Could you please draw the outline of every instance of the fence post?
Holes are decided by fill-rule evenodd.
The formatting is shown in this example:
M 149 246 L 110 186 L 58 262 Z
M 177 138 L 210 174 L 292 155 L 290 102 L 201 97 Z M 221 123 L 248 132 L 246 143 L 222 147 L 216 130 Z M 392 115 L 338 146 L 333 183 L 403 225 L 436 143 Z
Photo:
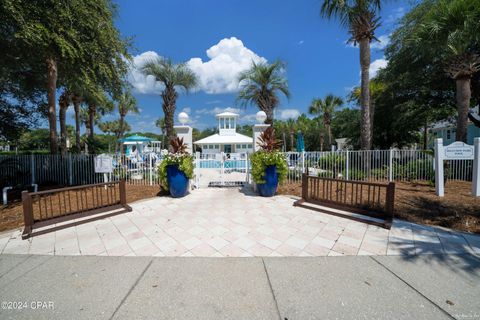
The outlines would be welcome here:
M 126 184 L 124 179 L 121 179 L 119 183 L 119 188 L 120 200 L 120 204 L 125 207 L 127 207 L 126 192 Z
M 68 165 L 69 175 L 69 184 L 70 186 L 73 185 L 73 181 L 72 166 L 72 155 L 73 154 L 69 153 L 69 158 L 68 156 L 69 161 Z
M 249 160 L 248 153 L 246 153 L 246 183 L 248 184 L 250 180 L 249 179 L 249 162 L 248 162 Z
M 305 164 L 305 151 L 302 151 L 302 158 L 301 156 L 302 162 L 302 173 L 305 172 L 306 168 L 304 167 L 306 167 Z
M 346 167 L 345 172 L 346 170 L 346 174 L 345 176 L 346 180 L 349 180 L 349 153 L 348 148 L 345 153 L 346 155 Z
M 474 154 L 473 167 L 472 186 L 472 195 L 476 197 L 480 197 L 480 137 L 475 137 L 474 140 Z
M 386 199 L 386 211 L 389 216 L 388 218 L 391 219 L 389 218 L 393 219 L 394 215 L 394 211 L 395 191 L 395 183 L 393 182 L 389 182 L 387 186 Z
M 302 173 L 302 199 L 306 201 L 308 198 L 308 175 L 306 173 Z
M 154 185 L 153 184 L 152 177 L 153 173 L 152 162 L 152 153 L 150 153 L 149 156 L 149 165 L 150 171 L 149 178 L 150 186 Z
M 33 210 L 32 199 L 30 195 L 29 196 L 28 191 L 22 191 L 22 199 L 23 209 L 24 221 L 25 227 L 22 235 L 22 239 L 26 239 L 30 237 L 32 232 L 32 227 L 34 222 L 33 217 Z
M 389 150 L 389 157 L 388 174 L 388 181 L 393 181 L 393 150 L 391 147 Z
M 31 159 L 30 163 L 31 165 L 31 183 L 32 185 L 35 184 L 35 155 L 33 154 L 32 153 L 30 157 Z

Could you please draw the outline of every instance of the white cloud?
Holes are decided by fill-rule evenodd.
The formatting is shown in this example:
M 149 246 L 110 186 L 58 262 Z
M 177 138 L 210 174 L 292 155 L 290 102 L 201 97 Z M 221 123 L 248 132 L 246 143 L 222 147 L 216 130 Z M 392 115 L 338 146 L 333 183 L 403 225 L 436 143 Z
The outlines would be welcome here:
M 191 108 L 189 107 L 185 107 L 179 112 L 186 112 L 184 113 L 190 114 L 191 112 Z
M 129 75 L 128 77 L 130 82 L 134 88 L 136 92 L 144 94 L 156 94 L 160 93 L 163 87 L 160 83 L 155 81 L 154 77 L 150 75 L 146 77 L 141 71 L 141 67 L 147 62 L 155 59 L 160 57 L 156 52 L 152 51 L 148 51 L 134 57 L 131 65 Z
M 216 94 L 236 92 L 239 88 L 238 83 L 238 74 L 248 69 L 251 65 L 252 61 L 258 63 L 267 61 L 265 58 L 261 57 L 248 48 L 244 46 L 243 42 L 235 37 L 223 39 L 206 51 L 207 56 L 209 60 L 205 61 L 197 57 L 192 58 L 186 62 L 188 66 L 198 77 L 198 86 L 195 90 L 201 90 L 210 94 Z M 154 80 L 154 76 L 145 76 L 140 70 L 143 65 L 148 61 L 160 57 L 160 55 L 153 51 L 148 51 L 133 57 L 133 62 L 130 69 L 129 80 L 136 92 L 144 94 L 153 94 L 160 93 L 162 89 L 162 85 Z
M 279 118 L 283 120 L 291 119 L 295 119 L 299 117 L 301 113 L 296 109 L 281 109 L 283 110 L 278 110 L 279 112 Z
M 383 49 L 389 44 L 390 40 L 390 35 L 381 35 L 377 37 L 379 41 L 373 41 L 371 44 L 371 48 L 374 49 L 381 50 Z
M 206 51 L 207 55 L 210 60 L 204 62 L 201 58 L 192 58 L 186 63 L 197 75 L 199 82 L 199 89 L 211 94 L 228 93 L 238 91 L 238 77 L 239 73 L 248 69 L 251 65 L 252 61 L 257 62 L 267 62 L 265 58 L 259 56 L 248 48 L 244 46 L 243 42 L 235 37 L 222 39 L 218 44 L 213 46 Z
M 382 58 L 383 59 L 378 59 L 373 61 L 370 65 L 369 72 L 370 78 L 374 78 L 377 74 L 379 70 L 384 68 L 387 66 L 388 62 L 386 59 Z

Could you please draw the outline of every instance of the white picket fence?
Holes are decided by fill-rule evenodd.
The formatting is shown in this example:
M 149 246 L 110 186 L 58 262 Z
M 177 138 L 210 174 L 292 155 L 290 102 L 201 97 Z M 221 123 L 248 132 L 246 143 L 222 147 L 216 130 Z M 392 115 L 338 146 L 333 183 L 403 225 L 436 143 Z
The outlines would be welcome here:
M 156 167 L 161 158 L 158 154 L 151 153 L 133 157 L 122 155 L 112 155 L 114 171 L 106 175 L 99 173 L 95 173 L 94 166 L 95 155 L 70 154 L 65 156 L 59 155 L 18 155 L 10 156 L 0 155 L 0 186 L 24 186 L 33 184 L 59 186 L 82 185 L 103 182 L 107 179 L 111 181 L 125 179 L 129 184 L 148 185 L 159 185 L 159 178 Z M 433 157 L 428 151 L 416 150 L 385 150 L 320 152 L 285 152 L 288 167 L 287 182 L 300 182 L 302 173 L 308 170 L 309 174 L 327 177 L 341 177 L 352 180 L 393 181 L 432 180 L 434 176 Z M 445 171 L 448 178 L 471 181 L 473 160 L 451 160 L 445 162 Z M 196 167 L 203 170 L 219 170 L 220 166 L 214 155 L 201 154 L 195 161 Z M 241 159 L 241 161 L 229 161 L 234 164 L 246 161 L 246 164 L 241 164 L 244 173 L 250 171 L 250 164 L 248 160 Z

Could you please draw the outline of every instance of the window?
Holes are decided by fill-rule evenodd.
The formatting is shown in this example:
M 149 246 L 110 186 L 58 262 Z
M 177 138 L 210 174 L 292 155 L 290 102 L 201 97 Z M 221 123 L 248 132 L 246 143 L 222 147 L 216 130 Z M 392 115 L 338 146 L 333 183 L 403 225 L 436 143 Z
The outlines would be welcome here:
M 248 144 L 248 148 L 251 149 L 252 148 L 252 144 Z
M 219 149 L 219 145 L 217 143 L 215 146 L 215 149 Z
M 449 130 L 447 130 L 447 139 L 446 137 L 447 140 L 451 139 L 451 131 Z
M 236 147 L 237 149 L 241 149 L 241 145 L 239 144 L 237 144 Z
M 246 149 L 247 147 L 246 143 L 245 145 L 244 143 L 242 146 L 243 149 Z

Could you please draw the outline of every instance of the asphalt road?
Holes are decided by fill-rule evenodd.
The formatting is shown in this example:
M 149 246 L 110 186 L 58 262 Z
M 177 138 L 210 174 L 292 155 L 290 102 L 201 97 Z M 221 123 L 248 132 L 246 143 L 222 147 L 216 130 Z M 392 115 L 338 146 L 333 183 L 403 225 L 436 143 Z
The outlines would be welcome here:
M 401 257 L 372 257 L 364 256 L 299 258 L 227 258 L 97 257 L 0 255 L 0 319 L 217 319 L 274 319 L 278 320 L 315 319 L 480 319 L 480 258 L 472 255 L 432 255 Z

